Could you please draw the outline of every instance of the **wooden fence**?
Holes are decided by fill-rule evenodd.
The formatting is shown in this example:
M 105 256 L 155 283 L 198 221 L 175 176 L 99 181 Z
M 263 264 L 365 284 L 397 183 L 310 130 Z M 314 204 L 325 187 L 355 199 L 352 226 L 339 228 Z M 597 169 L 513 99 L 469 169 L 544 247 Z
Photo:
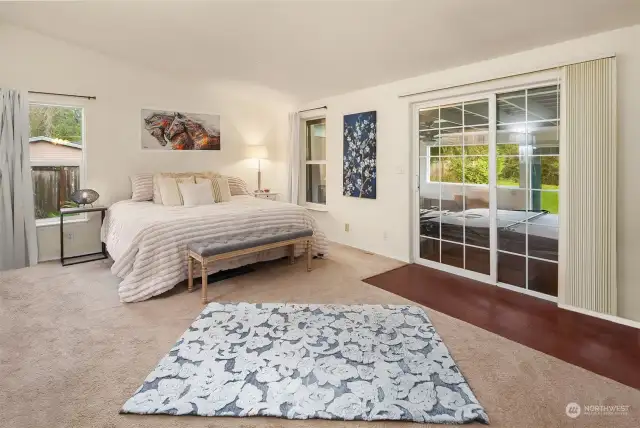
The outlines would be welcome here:
M 51 167 L 34 167 L 32 169 L 32 173 L 34 192 L 36 219 L 58 217 L 62 206 L 70 200 L 70 196 L 75 190 L 79 189 L 80 181 L 79 167 L 75 166 Z

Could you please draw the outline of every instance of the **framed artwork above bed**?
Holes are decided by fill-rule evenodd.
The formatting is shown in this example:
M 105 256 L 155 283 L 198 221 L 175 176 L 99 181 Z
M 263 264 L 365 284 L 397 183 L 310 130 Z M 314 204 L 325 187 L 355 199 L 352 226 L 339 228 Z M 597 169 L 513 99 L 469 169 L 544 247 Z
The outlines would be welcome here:
M 202 150 L 221 150 L 220 129 L 220 115 L 200 114 L 146 109 L 142 109 L 141 114 L 141 150 L 168 150 L 179 151 Z

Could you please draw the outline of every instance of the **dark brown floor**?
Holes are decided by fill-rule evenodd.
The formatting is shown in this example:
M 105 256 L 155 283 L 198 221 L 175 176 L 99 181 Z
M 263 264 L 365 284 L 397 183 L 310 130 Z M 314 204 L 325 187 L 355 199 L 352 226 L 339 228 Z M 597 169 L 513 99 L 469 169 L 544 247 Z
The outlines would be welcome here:
M 555 303 L 415 264 L 411 264 L 365 279 L 367 283 L 386 290 L 524 345 L 640 390 L 640 330 L 608 321 L 559 308 Z

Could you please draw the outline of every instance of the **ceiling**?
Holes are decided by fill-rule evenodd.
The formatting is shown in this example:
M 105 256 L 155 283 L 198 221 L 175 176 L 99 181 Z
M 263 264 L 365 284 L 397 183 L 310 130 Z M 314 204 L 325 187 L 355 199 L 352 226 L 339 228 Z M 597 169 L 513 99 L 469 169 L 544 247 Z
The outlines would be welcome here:
M 0 16 L 2 20 L 142 66 L 188 79 L 248 81 L 269 87 L 306 101 L 431 72 L 608 30 L 640 23 L 640 0 L 459 0 L 243 1 L 202 1 L 177 0 L 171 1 L 0 2 Z

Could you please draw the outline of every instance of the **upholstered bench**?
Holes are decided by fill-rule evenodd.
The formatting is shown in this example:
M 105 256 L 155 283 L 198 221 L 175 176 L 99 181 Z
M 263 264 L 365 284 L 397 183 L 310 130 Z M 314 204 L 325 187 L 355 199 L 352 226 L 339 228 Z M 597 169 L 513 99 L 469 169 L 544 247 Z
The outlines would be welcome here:
M 311 243 L 314 231 L 310 228 L 288 226 L 261 229 L 231 236 L 219 241 L 199 242 L 188 244 L 188 290 L 193 291 L 193 264 L 195 260 L 201 264 L 202 276 L 202 303 L 207 304 L 207 267 L 213 262 L 280 247 L 289 246 L 289 263 L 294 264 L 295 244 L 305 243 L 307 270 L 311 272 Z

